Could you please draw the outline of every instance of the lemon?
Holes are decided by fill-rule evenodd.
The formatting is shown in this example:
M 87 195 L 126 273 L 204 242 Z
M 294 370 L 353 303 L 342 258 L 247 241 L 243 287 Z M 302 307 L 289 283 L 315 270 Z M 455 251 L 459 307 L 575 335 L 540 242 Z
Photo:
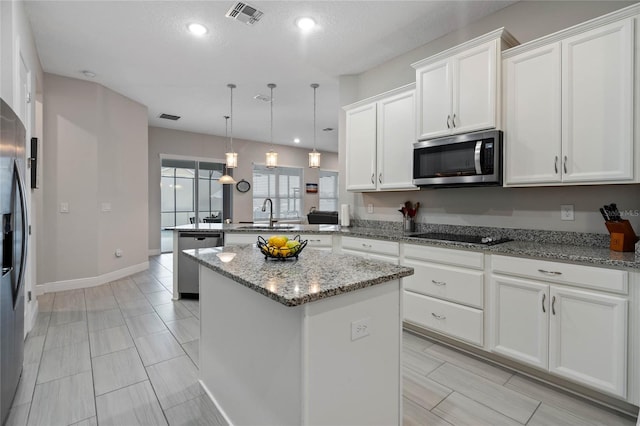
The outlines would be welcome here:
M 268 243 L 271 246 L 279 248 L 285 246 L 288 240 L 289 239 L 285 236 L 273 236 L 269 238 Z

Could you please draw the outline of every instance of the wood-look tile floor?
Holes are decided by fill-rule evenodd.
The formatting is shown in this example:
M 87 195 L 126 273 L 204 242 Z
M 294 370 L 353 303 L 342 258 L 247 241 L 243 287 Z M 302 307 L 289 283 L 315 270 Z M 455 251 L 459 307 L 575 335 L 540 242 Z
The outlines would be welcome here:
M 172 254 L 150 257 L 150 270 L 98 287 L 47 294 L 39 298 L 39 316 L 25 343 L 25 359 L 22 377 L 7 424 L 45 426 L 64 425 L 226 425 L 224 420 L 197 382 L 198 355 L 199 303 L 193 300 L 171 301 L 171 284 Z M 574 396 L 564 393 L 503 369 L 409 333 L 405 332 L 403 352 L 403 425 L 635 425 L 635 420 Z

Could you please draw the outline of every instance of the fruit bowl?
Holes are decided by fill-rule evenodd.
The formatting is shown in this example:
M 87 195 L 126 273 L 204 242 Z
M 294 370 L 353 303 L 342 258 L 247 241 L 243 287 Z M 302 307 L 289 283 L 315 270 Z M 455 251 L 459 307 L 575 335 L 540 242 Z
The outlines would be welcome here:
M 272 258 L 273 259 L 283 260 L 293 258 L 297 258 L 307 244 L 308 240 L 301 241 L 300 235 L 296 235 L 292 240 L 284 236 L 273 236 L 266 240 L 262 237 L 258 236 L 257 246 L 264 255 L 266 259 Z

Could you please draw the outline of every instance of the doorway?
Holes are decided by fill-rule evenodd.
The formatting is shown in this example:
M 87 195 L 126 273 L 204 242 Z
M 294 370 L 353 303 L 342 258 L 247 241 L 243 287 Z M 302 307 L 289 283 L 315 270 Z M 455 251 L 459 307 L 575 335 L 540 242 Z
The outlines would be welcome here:
M 224 162 L 162 158 L 161 165 L 161 252 L 171 252 L 173 248 L 173 231 L 166 229 L 171 227 L 201 223 L 222 223 L 224 219 L 231 217 L 231 191 L 228 185 L 219 184 L 219 178 L 224 174 Z

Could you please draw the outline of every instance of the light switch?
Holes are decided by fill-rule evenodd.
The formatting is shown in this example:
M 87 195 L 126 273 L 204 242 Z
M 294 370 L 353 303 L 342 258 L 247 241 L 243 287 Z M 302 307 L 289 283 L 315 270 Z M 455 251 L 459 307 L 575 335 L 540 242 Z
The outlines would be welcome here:
M 69 203 L 67 202 L 61 202 L 60 205 L 60 213 L 69 213 Z

